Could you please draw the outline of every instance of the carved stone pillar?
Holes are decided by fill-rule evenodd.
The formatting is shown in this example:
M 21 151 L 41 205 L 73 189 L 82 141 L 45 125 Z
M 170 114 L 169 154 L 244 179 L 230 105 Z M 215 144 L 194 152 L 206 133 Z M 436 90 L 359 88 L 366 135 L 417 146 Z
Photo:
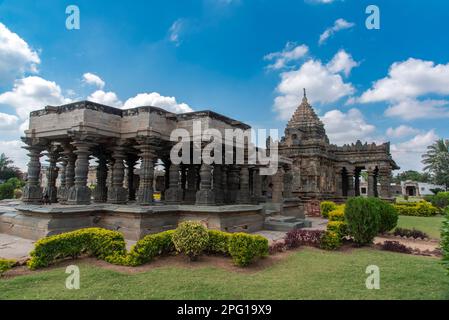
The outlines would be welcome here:
M 284 175 L 284 188 L 283 197 L 284 199 L 291 198 L 292 198 L 292 193 L 293 179 L 293 175 L 291 171 L 291 169 L 286 169 Z
M 196 205 L 215 205 L 215 194 L 211 187 L 211 165 L 205 164 L 207 163 L 202 163 L 200 171 L 200 189 L 196 195 Z
M 342 174 L 343 176 L 343 170 L 342 168 L 338 168 L 335 173 L 335 184 L 336 196 L 341 197 L 343 196 L 343 179 Z
M 94 190 L 94 202 L 99 203 L 103 203 L 107 201 L 107 197 L 108 191 L 107 182 L 108 170 L 106 158 L 103 156 L 99 156 L 99 157 L 97 161 L 96 180 L 97 178 L 96 186 Z
M 170 204 L 177 204 L 181 203 L 182 199 L 182 189 L 180 184 L 181 180 L 180 173 L 180 165 L 175 164 L 171 163 L 169 171 L 169 188 L 166 190 L 165 195 L 165 203 Z
M 355 196 L 360 196 L 360 170 L 356 169 L 355 171 L 354 178 L 354 182 Z
M 41 166 L 39 158 L 43 156 L 41 153 L 44 147 L 37 145 L 31 145 L 24 147 L 28 152 L 29 160 L 28 164 L 27 177 L 27 182 L 23 190 L 22 202 L 29 204 L 40 204 L 42 201 L 42 192 L 39 181 L 40 177 L 40 172 Z
M 49 163 L 46 174 L 47 174 L 47 184 L 44 189 L 44 196 L 47 196 L 50 203 L 57 203 L 57 195 L 56 180 L 58 176 L 58 172 L 59 170 L 57 166 L 57 162 L 59 155 L 58 151 L 56 146 L 51 146 L 49 151 L 47 155 Z
M 259 203 L 261 200 L 262 202 L 262 177 L 260 174 L 260 173 L 259 169 L 255 168 L 253 171 L 253 177 L 252 175 L 253 181 L 253 198 L 256 203 Z
M 151 205 L 153 202 L 153 190 L 154 168 L 154 160 L 155 156 L 153 153 L 153 149 L 151 145 L 147 144 L 142 144 L 137 147 L 140 149 L 141 162 L 140 173 L 140 180 L 139 187 L 137 195 L 137 200 L 140 205 Z
M 222 179 L 223 174 L 222 171 L 222 165 L 216 164 L 214 165 L 213 176 L 213 188 L 215 195 L 215 201 L 217 205 L 222 205 L 224 202 Z
M 221 177 L 223 196 L 223 203 L 226 204 L 230 203 L 228 185 L 228 167 L 226 166 L 222 166 L 222 179 Z
M 125 170 L 124 161 L 126 158 L 125 154 L 125 150 L 123 146 L 119 144 L 113 148 L 112 158 L 114 159 L 114 163 L 112 169 L 112 186 L 108 190 L 108 197 L 107 202 L 115 204 L 126 204 L 128 197 L 128 192 L 126 188 L 124 188 L 124 172 Z
M 60 181 L 60 185 L 58 189 L 57 190 L 57 199 L 59 203 L 63 203 L 65 198 L 66 201 L 67 190 L 66 179 L 66 170 L 67 164 L 68 162 L 66 157 L 62 157 L 60 161 L 61 165 L 60 174 L 59 172 Z
M 388 167 L 381 167 L 379 170 L 379 181 L 381 186 L 380 187 L 380 197 L 383 199 L 390 199 L 392 198 L 391 189 L 391 169 Z
M 375 176 L 375 169 L 373 168 L 369 168 L 368 171 L 368 196 L 371 197 L 375 197 L 376 195 L 376 191 L 375 189 L 377 188 Z
M 350 197 L 354 197 L 355 195 L 354 173 L 354 168 L 347 168 L 347 179 L 348 183 L 347 196 Z
M 237 200 L 237 196 L 239 191 L 239 184 L 240 176 L 239 178 L 240 169 L 236 166 L 232 165 L 234 166 L 229 167 L 228 172 L 228 193 L 229 203 L 231 204 L 235 204 Z
M 275 203 L 281 203 L 283 202 L 283 198 L 284 178 L 284 171 L 282 167 L 277 170 L 276 174 L 272 176 L 272 202 Z
M 134 171 L 137 159 L 133 156 L 131 155 L 126 159 L 127 169 L 127 174 L 128 194 L 128 198 L 131 202 L 136 200 L 136 191 L 134 185 Z
M 191 163 L 188 167 L 187 172 L 187 189 L 186 189 L 184 202 L 187 204 L 195 204 L 196 199 L 197 185 L 198 184 L 197 177 L 197 166 L 192 164 Z
M 248 166 L 244 165 L 242 165 L 240 169 L 240 180 L 239 178 L 240 185 L 240 189 L 238 193 L 237 200 L 238 204 L 250 204 L 251 202 L 249 184 L 249 171 Z
M 89 161 L 90 149 L 94 144 L 85 141 L 77 140 L 71 143 L 76 149 L 73 151 L 76 156 L 75 167 L 75 181 L 73 186 L 69 190 L 68 195 L 68 199 L 67 203 L 71 205 L 85 205 L 90 204 L 91 200 L 91 192 L 87 185 L 87 181 L 89 166 Z

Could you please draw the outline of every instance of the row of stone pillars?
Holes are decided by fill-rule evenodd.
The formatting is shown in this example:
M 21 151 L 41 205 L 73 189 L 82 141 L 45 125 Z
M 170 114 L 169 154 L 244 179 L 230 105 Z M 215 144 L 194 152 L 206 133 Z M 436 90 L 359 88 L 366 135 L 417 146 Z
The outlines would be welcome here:
M 391 169 L 386 167 L 369 167 L 367 171 L 368 178 L 367 181 L 368 186 L 367 191 L 367 195 L 371 197 L 379 197 L 387 199 L 391 198 Z M 364 168 L 360 167 L 342 167 L 337 170 L 336 178 L 337 190 L 337 196 L 348 197 L 360 196 L 360 176 Z M 378 183 L 380 183 L 380 193 L 378 189 Z
M 90 204 L 92 196 L 94 201 L 99 203 L 106 202 L 114 204 L 123 204 L 135 200 L 142 205 L 151 205 L 153 201 L 153 188 L 154 170 L 157 160 L 152 145 L 147 143 L 141 143 L 135 147 L 140 151 L 141 164 L 138 191 L 134 190 L 134 168 L 139 157 L 126 152 L 126 148 L 120 142 L 111 148 L 112 152 L 109 159 L 103 154 L 97 152 L 97 183 L 92 195 L 87 183 L 90 157 L 93 149 L 98 147 L 92 142 L 80 140 L 75 140 L 71 144 L 55 145 L 47 146 L 30 143 L 27 147 L 30 160 L 28 164 L 28 180 L 24 190 L 23 201 L 30 204 L 39 203 L 46 197 L 49 202 L 76 205 L 83 205 Z M 262 198 L 261 179 L 258 168 L 245 165 L 211 165 L 204 163 L 200 165 L 182 165 L 172 164 L 167 158 L 164 162 L 166 174 L 166 189 L 164 195 L 164 201 L 168 204 L 191 204 L 202 205 L 247 204 L 257 202 Z M 44 149 L 48 150 L 48 157 L 49 165 L 47 175 L 47 185 L 42 193 L 39 180 L 40 174 L 40 158 Z M 124 188 L 125 170 L 125 161 L 127 166 L 127 174 L 128 189 Z M 56 189 L 56 179 L 59 171 L 61 186 Z M 108 180 L 108 171 L 112 172 Z

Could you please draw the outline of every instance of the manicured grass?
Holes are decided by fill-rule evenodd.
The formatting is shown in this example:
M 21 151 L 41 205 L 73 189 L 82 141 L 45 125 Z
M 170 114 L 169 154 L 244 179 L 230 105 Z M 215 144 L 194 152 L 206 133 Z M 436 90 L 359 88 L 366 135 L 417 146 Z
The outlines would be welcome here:
M 308 248 L 303 248 L 264 270 L 251 272 L 235 272 L 214 267 L 200 268 L 166 267 L 152 269 L 143 273 L 125 274 L 97 267 L 78 261 L 81 272 L 81 290 L 65 290 L 65 268 L 58 268 L 34 274 L 7 279 L 0 279 L 0 299 L 449 299 L 449 279 L 438 259 L 387 252 L 366 248 L 342 252 L 331 252 Z M 380 269 L 380 290 L 368 290 L 365 286 L 366 277 L 365 270 L 368 265 L 377 265 Z
M 440 239 L 440 235 L 442 223 L 445 218 L 440 216 L 434 217 L 427 217 L 405 216 L 399 216 L 397 227 L 405 228 L 410 229 L 414 228 L 418 230 L 422 231 L 428 234 L 432 238 L 436 239 Z

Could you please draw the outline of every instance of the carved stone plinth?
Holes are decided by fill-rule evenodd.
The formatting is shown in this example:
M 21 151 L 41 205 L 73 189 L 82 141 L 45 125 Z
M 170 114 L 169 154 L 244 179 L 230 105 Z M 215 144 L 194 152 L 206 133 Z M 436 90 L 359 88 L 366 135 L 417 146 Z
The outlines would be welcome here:
M 196 205 L 215 205 L 215 194 L 211 187 L 211 166 L 207 164 L 203 163 L 200 170 L 200 190 L 196 194 Z

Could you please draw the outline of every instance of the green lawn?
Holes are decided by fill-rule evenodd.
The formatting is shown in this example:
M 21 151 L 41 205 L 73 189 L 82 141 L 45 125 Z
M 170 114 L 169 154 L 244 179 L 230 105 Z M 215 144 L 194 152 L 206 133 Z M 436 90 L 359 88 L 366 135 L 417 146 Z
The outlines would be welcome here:
M 387 252 L 366 248 L 342 252 L 330 252 L 305 247 L 264 270 L 251 273 L 235 272 L 214 267 L 200 268 L 166 267 L 152 269 L 142 273 L 126 274 L 100 268 L 78 261 L 81 272 L 81 290 L 65 290 L 65 268 L 58 268 L 30 275 L 0 280 L 0 299 L 449 299 L 449 279 L 438 259 Z M 380 269 L 380 290 L 368 290 L 365 286 L 366 277 L 365 270 L 368 265 L 377 265 Z
M 440 229 L 442 225 L 444 218 L 440 216 L 436 217 L 426 217 L 404 216 L 399 216 L 397 227 L 405 228 L 410 229 L 414 228 L 418 230 L 422 231 L 428 234 L 431 238 L 440 239 Z

